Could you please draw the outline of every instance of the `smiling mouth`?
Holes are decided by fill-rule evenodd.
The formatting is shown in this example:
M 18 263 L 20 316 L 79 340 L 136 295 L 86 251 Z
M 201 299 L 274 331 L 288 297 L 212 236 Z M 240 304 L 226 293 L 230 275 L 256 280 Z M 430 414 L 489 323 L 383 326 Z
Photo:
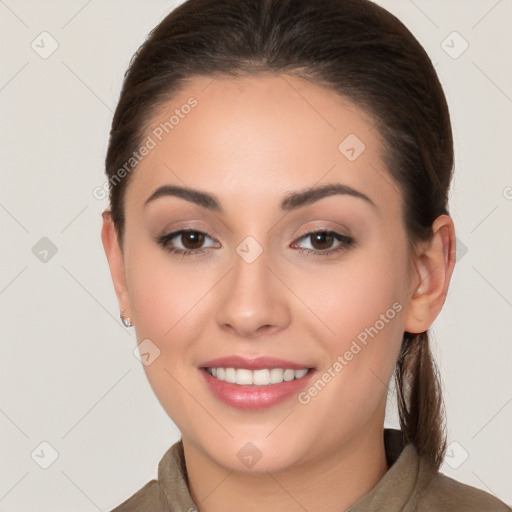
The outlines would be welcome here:
M 280 384 L 284 382 L 288 382 L 302 378 L 308 374 L 311 368 L 296 369 L 278 368 L 273 368 L 252 370 L 241 368 L 236 369 L 231 367 L 226 368 L 222 367 L 207 367 L 203 369 L 211 376 L 220 381 L 238 385 L 269 386 L 276 384 Z

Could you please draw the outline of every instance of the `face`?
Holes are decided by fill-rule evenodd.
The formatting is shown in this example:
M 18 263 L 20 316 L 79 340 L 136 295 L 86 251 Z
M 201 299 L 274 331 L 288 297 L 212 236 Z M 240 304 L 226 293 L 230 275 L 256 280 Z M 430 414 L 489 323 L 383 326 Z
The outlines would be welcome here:
M 278 471 L 351 450 L 355 444 L 382 437 L 388 383 L 400 349 L 411 288 L 401 193 L 384 166 L 378 134 L 371 118 L 352 103 L 329 90 L 289 75 L 261 75 L 239 78 L 196 77 L 156 114 L 146 134 L 147 147 L 152 146 L 133 172 L 125 196 L 125 230 L 123 264 L 124 307 L 135 326 L 138 341 L 149 355 L 144 367 L 151 386 L 188 445 L 221 466 L 238 471 Z M 207 195 L 175 194 L 170 186 L 191 189 Z M 331 194 L 312 191 L 331 185 Z

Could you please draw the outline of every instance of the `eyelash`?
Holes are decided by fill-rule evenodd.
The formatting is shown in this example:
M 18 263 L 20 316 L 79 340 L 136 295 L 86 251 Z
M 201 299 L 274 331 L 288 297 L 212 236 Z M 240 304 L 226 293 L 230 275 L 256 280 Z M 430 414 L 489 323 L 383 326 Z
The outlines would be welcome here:
M 311 237 L 317 234 L 325 234 L 335 236 L 333 237 L 341 243 L 335 248 L 322 251 L 321 250 L 307 249 L 302 248 L 298 249 L 301 254 L 305 253 L 309 257 L 325 256 L 347 250 L 351 248 L 355 245 L 355 240 L 351 237 L 343 235 L 334 231 L 322 229 L 316 229 L 301 236 L 298 241 Z M 169 245 L 169 242 L 174 238 L 184 233 L 192 233 L 208 235 L 202 231 L 190 229 L 181 229 L 162 236 L 156 237 L 156 242 L 160 245 L 167 251 L 174 255 L 180 255 L 183 257 L 198 256 L 209 251 L 207 249 L 202 249 L 188 250 L 178 249 Z

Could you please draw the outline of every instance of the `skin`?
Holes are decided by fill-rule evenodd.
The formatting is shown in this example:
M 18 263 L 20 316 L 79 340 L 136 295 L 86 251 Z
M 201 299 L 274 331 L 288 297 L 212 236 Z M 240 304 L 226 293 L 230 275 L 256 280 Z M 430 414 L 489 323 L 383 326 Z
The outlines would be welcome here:
M 261 74 L 239 78 L 197 77 L 158 112 L 150 126 L 155 128 L 193 95 L 199 104 L 138 164 L 125 193 L 125 244 L 122 252 L 108 211 L 103 214 L 102 238 L 120 306 L 134 324 L 138 342 L 148 338 L 160 349 L 160 355 L 144 369 L 157 398 L 182 433 L 191 494 L 202 512 L 246 510 L 251 511 L 345 510 L 373 487 L 387 471 L 383 435 L 387 388 L 395 366 L 404 332 L 423 332 L 432 324 L 443 306 L 455 262 L 454 227 L 450 216 L 442 215 L 434 222 L 432 241 L 419 245 L 415 259 L 408 258 L 406 233 L 402 218 L 402 193 L 382 163 L 382 148 L 372 119 L 350 101 L 310 82 L 287 75 Z M 396 302 L 403 307 L 321 391 L 304 405 L 295 396 L 265 410 L 239 410 L 213 397 L 198 373 L 199 362 L 236 353 L 245 356 L 270 355 L 301 363 L 322 373 L 349 349 L 356 336 L 374 323 Z M 348 195 L 333 195 L 285 214 L 278 208 L 285 194 L 329 183 L 343 183 L 367 195 L 376 205 Z M 161 184 L 188 186 L 216 195 L 225 211 L 217 214 L 178 197 L 162 197 L 144 206 L 146 200 Z M 207 234 L 202 246 L 185 237 L 173 238 L 175 248 L 207 248 L 205 253 L 189 257 L 170 254 L 154 238 L 188 226 Z M 318 251 L 340 246 L 336 239 L 323 246 L 310 237 L 300 238 L 316 227 L 353 237 L 356 245 L 326 256 L 301 254 L 298 247 Z M 236 247 L 250 234 L 264 250 L 250 265 L 237 254 Z M 351 133 L 365 143 L 365 150 L 352 162 L 337 147 Z M 249 441 L 261 452 L 261 458 L 251 469 L 243 465 L 236 453 Z

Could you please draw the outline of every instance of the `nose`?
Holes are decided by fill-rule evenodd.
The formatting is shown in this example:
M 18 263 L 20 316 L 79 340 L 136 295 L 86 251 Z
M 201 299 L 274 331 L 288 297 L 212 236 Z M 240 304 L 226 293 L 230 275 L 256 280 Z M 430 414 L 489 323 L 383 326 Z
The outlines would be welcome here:
M 223 281 L 218 301 L 218 307 L 216 311 L 216 320 L 221 329 L 235 333 L 241 337 L 251 339 L 257 338 L 262 335 L 268 335 L 287 327 L 290 321 L 290 311 L 287 303 L 286 288 L 276 275 L 276 271 L 270 267 L 266 251 L 263 251 L 254 261 L 249 262 L 235 253 L 232 269 Z

